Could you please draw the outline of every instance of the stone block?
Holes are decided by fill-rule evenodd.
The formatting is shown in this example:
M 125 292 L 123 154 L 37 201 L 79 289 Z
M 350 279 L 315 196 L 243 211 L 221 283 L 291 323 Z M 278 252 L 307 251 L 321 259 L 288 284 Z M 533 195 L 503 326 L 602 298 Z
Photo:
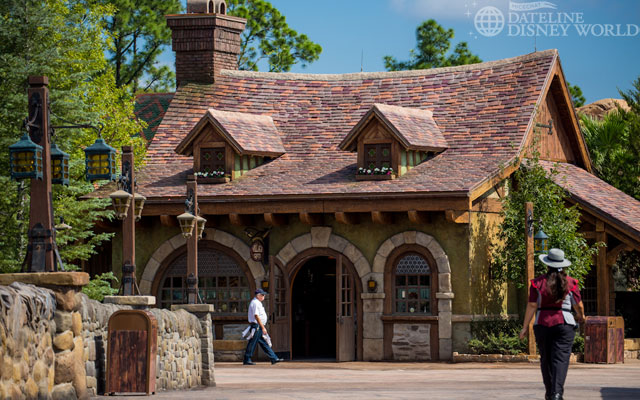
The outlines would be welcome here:
M 63 332 L 72 329 L 73 322 L 72 318 L 72 314 L 69 312 L 57 310 L 54 315 L 54 321 L 56 325 L 56 332 Z
M 384 341 L 383 339 L 369 339 L 363 338 L 363 361 L 378 361 L 383 359 L 384 355 L 383 353 Z
M 139 287 L 141 294 L 145 295 L 149 295 L 151 292 L 152 286 L 152 282 L 148 280 L 144 279 L 143 278 L 140 282 Z
M 377 253 L 374 259 L 372 268 L 372 272 L 377 273 L 383 273 L 387 259 L 387 258 Z
M 181 304 L 177 305 L 171 305 L 171 311 L 184 310 L 190 313 L 209 313 L 215 311 L 215 306 L 212 304 Z
M 404 243 L 407 244 L 415 244 L 416 242 L 416 231 L 404 231 L 403 234 Z
M 340 253 L 342 253 L 346 247 L 349 243 L 347 240 L 339 236 L 335 235 L 331 235 L 329 239 L 328 247 Z
M 386 259 L 391 252 L 396 246 L 394 244 L 392 240 L 386 240 L 386 241 L 382 243 L 377 252 L 377 254 L 378 254 L 386 260 Z
M 183 234 L 180 234 L 173 237 L 169 240 L 169 243 L 173 249 L 177 249 L 185 245 L 186 245 L 186 239 L 181 235 Z
M 351 262 L 355 263 L 358 259 L 362 257 L 361 253 L 353 244 L 349 243 L 345 248 L 343 253 L 345 257 L 347 257 Z
M 331 227 L 311 227 L 311 237 L 312 247 L 320 248 L 324 248 L 328 247 L 329 239 L 331 235 L 332 229 Z
M 438 283 L 439 291 L 442 292 L 452 292 L 451 278 L 451 274 L 449 273 L 439 273 L 438 276 Z
M 2 360 L 2 364 L 0 367 L 0 378 L 7 380 L 11 379 L 13 374 L 13 361 L 10 356 L 5 355 Z
M 41 360 L 39 360 L 35 362 L 33 369 L 33 377 L 36 382 L 39 382 L 47 379 L 48 375 L 48 369 L 44 362 Z
M 245 261 L 250 259 L 250 250 L 248 246 L 242 241 L 234 237 L 234 241 L 233 250 L 237 252 L 240 256 Z
M 153 281 L 154 278 L 157 272 L 160 267 L 160 262 L 154 258 L 151 258 L 147 263 L 143 272 L 141 281 Z M 169 245 L 165 246 L 172 251 L 175 250 Z
M 431 236 L 421 232 L 417 232 L 416 237 L 416 244 L 417 244 L 428 249 L 430 249 L 431 244 L 434 240 Z
M 82 334 L 83 327 L 81 314 L 77 312 L 73 312 L 72 315 L 72 331 L 75 336 L 81 336 Z
M 93 376 L 87 376 L 86 379 L 88 388 L 92 388 L 96 389 L 97 387 L 97 378 Z
M 291 244 L 292 243 L 288 243 L 279 251 L 278 256 L 283 264 L 284 265 L 289 264 L 287 263 L 297 255 L 297 253 Z
M 443 252 L 441 252 L 442 254 L 436 257 L 434 256 L 436 263 L 438 267 L 438 272 L 443 273 L 449 273 L 451 272 L 448 258 Z
M 438 299 L 437 304 L 438 302 L 438 311 L 441 312 L 452 312 L 452 300 L 448 299 Z
M 360 257 L 354 264 L 359 276 L 364 276 L 370 273 L 371 271 L 370 265 L 365 257 Z
M 53 340 L 53 344 L 55 349 L 59 351 L 72 350 L 74 345 L 73 338 L 74 336 L 72 331 L 68 330 L 55 336 Z
M 53 387 L 51 395 L 51 400 L 63 400 L 76 399 L 77 397 L 75 389 L 71 383 L 65 383 L 63 384 L 59 384 Z
M 448 361 L 452 359 L 452 340 L 450 339 L 440 337 L 439 342 L 439 359 L 442 361 Z
M 58 310 L 71 311 L 75 310 L 78 305 L 76 301 L 76 295 L 77 291 L 71 287 L 60 287 L 53 290 L 56 300 Z
M 0 274 L 0 285 L 7 286 L 15 282 L 19 282 L 43 287 L 56 286 L 82 287 L 89 283 L 89 275 L 84 272 L 41 272 L 39 273 L 22 273 Z
M 297 253 L 299 253 L 312 247 L 312 239 L 310 234 L 304 234 L 302 235 L 297 237 L 291 241 L 291 244 L 296 252 Z
M 394 248 L 401 246 L 405 244 L 404 237 L 403 233 L 399 233 L 395 235 L 393 235 L 390 239 L 391 243 L 393 244 Z
M 381 339 L 384 337 L 384 333 L 383 324 L 381 319 L 382 313 L 363 312 L 363 338 L 372 339 Z
M 27 399 L 36 399 L 38 396 L 39 389 L 37 384 L 36 383 L 33 378 L 29 377 L 26 382 L 24 387 L 24 391 Z
M 449 339 L 452 337 L 452 327 L 451 318 L 452 312 L 439 312 L 438 317 L 439 317 L 438 322 L 438 332 L 440 339 L 444 338 Z
M 363 311 L 366 316 L 366 313 L 382 313 L 384 304 L 383 299 L 363 299 L 362 303 L 363 305 Z
M 224 246 L 231 248 L 233 248 L 234 241 L 237 239 L 232 235 L 226 232 L 217 229 L 213 237 L 213 240 L 218 243 Z
M 135 306 L 151 306 L 156 304 L 156 300 L 155 296 L 105 296 L 103 302 L 103 303 L 108 304 L 124 305 Z

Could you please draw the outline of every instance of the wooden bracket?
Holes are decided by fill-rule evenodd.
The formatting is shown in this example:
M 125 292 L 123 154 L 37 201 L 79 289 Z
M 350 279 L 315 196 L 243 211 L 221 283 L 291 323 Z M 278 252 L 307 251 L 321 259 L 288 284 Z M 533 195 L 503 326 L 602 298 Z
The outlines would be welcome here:
M 354 225 L 359 223 L 359 219 L 357 214 L 355 213 L 343 212 L 336 212 L 335 215 L 335 219 L 340 223 L 350 225 Z
M 371 213 L 372 221 L 377 224 L 384 224 L 388 225 L 393 224 L 393 215 L 392 213 L 377 211 L 372 211 Z
M 607 252 L 606 262 L 607 266 L 611 266 L 615 264 L 619 255 L 622 251 L 631 251 L 633 247 L 631 247 L 625 243 L 622 243 Z
M 451 210 L 445 210 L 445 215 L 448 222 L 465 224 L 469 223 L 470 219 L 469 218 L 469 212 L 467 211 Z
M 229 217 L 231 224 L 238 226 L 249 226 L 253 225 L 251 216 L 247 214 L 243 214 L 231 213 L 230 212 Z
M 286 214 L 264 213 L 264 217 L 265 221 L 268 225 L 275 226 L 282 226 L 287 224 L 288 220 Z
M 411 222 L 417 224 L 429 224 L 430 222 L 430 218 L 427 212 L 414 210 L 409 210 L 408 213 L 408 217 Z
M 301 212 L 299 215 L 301 221 L 305 224 L 313 226 L 322 225 L 324 224 L 324 221 L 323 214 L 317 213 L 313 213 Z

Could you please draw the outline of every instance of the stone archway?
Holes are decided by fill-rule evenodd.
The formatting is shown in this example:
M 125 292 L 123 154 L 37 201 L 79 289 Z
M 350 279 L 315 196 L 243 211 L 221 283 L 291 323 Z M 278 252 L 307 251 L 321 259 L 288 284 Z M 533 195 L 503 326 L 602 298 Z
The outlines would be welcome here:
M 162 243 L 151 256 L 144 269 L 139 286 L 141 294 L 146 295 L 151 295 L 153 283 L 163 263 L 172 253 L 186 244 L 186 241 L 182 235 L 178 234 Z M 206 228 L 204 234 L 207 240 L 212 241 L 228 248 L 236 252 L 246 263 L 255 281 L 258 288 L 261 280 L 265 277 L 265 271 L 261 263 L 255 261 L 250 258 L 250 250 L 247 244 L 238 238 L 226 232 L 212 228 Z
M 371 275 L 379 282 L 383 282 L 385 268 L 389 257 L 393 250 L 405 245 L 417 245 L 422 247 L 429 251 L 435 261 L 438 273 L 438 288 L 436 294 L 438 314 L 438 347 L 440 360 L 450 360 L 452 356 L 452 300 L 454 296 L 451 283 L 451 271 L 449 261 L 447 256 L 440 244 L 431 236 L 422 232 L 414 231 L 406 231 L 392 236 L 381 244 L 375 256 Z

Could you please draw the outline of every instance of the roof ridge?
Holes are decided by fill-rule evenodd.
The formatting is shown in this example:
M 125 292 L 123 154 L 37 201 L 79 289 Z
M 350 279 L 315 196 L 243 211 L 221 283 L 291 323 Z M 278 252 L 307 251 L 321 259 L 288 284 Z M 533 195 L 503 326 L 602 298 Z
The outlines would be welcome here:
M 503 59 L 479 63 L 455 66 L 416 70 L 396 71 L 368 72 L 363 72 L 339 74 L 313 74 L 295 73 L 243 71 L 237 70 L 222 70 L 219 75 L 239 78 L 256 78 L 280 80 L 313 80 L 336 81 L 357 80 L 400 77 L 408 77 L 433 75 L 450 72 L 462 72 L 487 69 L 512 63 L 528 61 L 535 59 L 542 58 L 558 54 L 557 49 L 549 49 L 542 51 L 534 52 L 510 58 Z

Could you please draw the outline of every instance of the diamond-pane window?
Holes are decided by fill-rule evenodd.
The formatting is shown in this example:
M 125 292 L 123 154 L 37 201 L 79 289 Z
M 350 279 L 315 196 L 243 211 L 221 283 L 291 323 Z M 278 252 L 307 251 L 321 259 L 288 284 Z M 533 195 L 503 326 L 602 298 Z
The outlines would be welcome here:
M 385 167 L 390 168 L 391 166 L 391 143 L 383 143 L 381 144 L 365 144 L 364 147 L 365 156 L 364 159 L 364 164 L 368 169 L 372 169 Z
M 393 271 L 394 275 L 394 312 L 400 314 L 415 314 L 432 315 L 431 307 L 432 303 L 431 298 L 431 269 L 426 259 L 422 256 L 416 253 L 407 253 L 399 259 Z
M 200 171 L 201 172 L 226 171 L 225 166 L 225 148 L 223 147 L 221 148 L 201 148 Z

